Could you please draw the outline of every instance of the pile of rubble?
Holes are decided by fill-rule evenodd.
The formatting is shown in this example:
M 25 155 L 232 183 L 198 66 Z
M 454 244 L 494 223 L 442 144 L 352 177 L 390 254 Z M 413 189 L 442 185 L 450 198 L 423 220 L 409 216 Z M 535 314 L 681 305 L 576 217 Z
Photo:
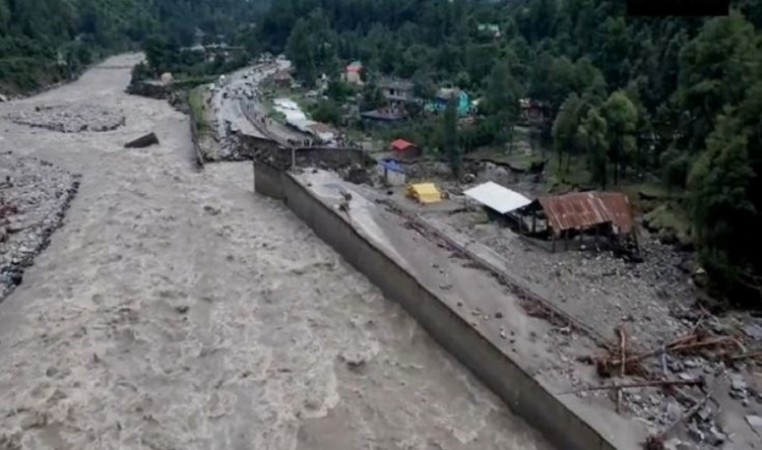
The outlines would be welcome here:
M 37 106 L 33 109 L 25 110 L 19 109 L 8 115 L 9 119 L 15 123 L 35 127 L 45 128 L 55 131 L 66 133 L 111 131 L 124 125 L 126 120 L 122 111 L 95 105 L 65 105 Z
M 452 227 L 466 232 L 472 240 L 487 246 L 504 259 L 507 272 L 594 332 L 600 344 L 606 343 L 603 353 L 581 358 L 595 367 L 599 380 L 579 383 L 579 378 L 570 373 L 574 390 L 567 393 L 615 405 L 622 414 L 635 417 L 646 424 L 652 435 L 644 447 L 649 450 L 677 449 L 746 448 L 762 436 L 762 372 L 753 369 L 762 365 L 762 320 L 748 314 L 715 316 L 697 304 L 693 288 L 696 271 L 690 255 L 646 237 L 641 242 L 642 264 L 629 263 L 608 252 L 589 249 L 550 252 L 488 221 L 482 212 L 463 212 L 439 216 Z M 619 324 L 612 333 L 612 323 Z
M 716 448 L 734 440 L 733 432 L 725 429 L 724 425 L 731 410 L 738 410 L 752 428 L 762 427 L 762 416 L 758 415 L 762 394 L 748 385 L 745 369 L 750 362 L 754 364 L 760 353 L 739 336 L 726 330 L 719 333 L 715 332 L 718 327 L 711 325 L 719 319 L 705 312 L 689 333 L 658 347 L 648 350 L 628 348 L 629 336 L 624 325 L 615 328 L 620 340 L 616 346 L 612 346 L 603 354 L 582 359 L 586 362 L 594 364 L 601 379 L 615 378 L 616 382 L 605 382 L 600 386 L 574 391 L 583 397 L 592 392 L 608 394 L 621 412 L 628 412 L 647 422 L 652 432 L 645 446 L 646 450 Z
M 609 252 L 591 250 L 550 252 L 535 246 L 508 230 L 500 229 L 494 224 L 471 226 L 470 234 L 506 259 L 511 273 L 530 288 L 573 316 L 582 319 L 602 335 L 610 335 L 611 323 L 627 322 L 639 346 L 653 347 L 687 331 L 695 321 L 694 296 L 686 261 L 688 256 L 656 241 L 642 240 L 641 253 L 645 262 L 638 264 L 629 263 Z
M 52 234 L 61 224 L 64 215 L 79 188 L 79 176 L 71 174 L 45 161 L 27 157 L 19 157 L 10 152 L 0 153 L 0 302 L 22 281 L 24 269 L 32 264 L 34 257 L 48 245 Z

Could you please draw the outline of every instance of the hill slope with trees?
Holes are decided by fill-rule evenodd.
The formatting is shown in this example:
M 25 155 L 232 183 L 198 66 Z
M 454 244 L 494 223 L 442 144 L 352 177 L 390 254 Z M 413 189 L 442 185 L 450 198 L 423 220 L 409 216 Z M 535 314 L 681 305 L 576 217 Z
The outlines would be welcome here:
M 244 0 L 0 0 L 0 93 L 15 93 L 33 90 L 51 83 L 69 78 L 79 72 L 83 67 L 106 54 L 136 48 L 149 36 L 158 34 L 184 45 L 191 45 L 198 29 L 213 38 L 229 36 L 241 26 L 253 21 L 266 5 L 265 1 L 251 2 Z

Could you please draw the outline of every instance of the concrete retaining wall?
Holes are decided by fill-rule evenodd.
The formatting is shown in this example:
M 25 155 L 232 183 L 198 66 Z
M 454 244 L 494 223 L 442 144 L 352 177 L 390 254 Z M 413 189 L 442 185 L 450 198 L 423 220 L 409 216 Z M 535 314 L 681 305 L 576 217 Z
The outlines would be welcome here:
M 365 152 L 356 148 L 319 147 L 297 147 L 293 149 L 297 167 L 321 167 L 329 169 L 339 169 L 354 166 L 370 167 L 376 164 L 375 160 Z M 249 136 L 241 136 L 242 153 L 255 160 L 265 161 L 278 168 L 284 170 L 290 168 L 292 164 L 292 148 L 283 147 L 272 141 Z
M 295 214 L 314 230 L 317 235 L 336 250 L 340 255 L 377 285 L 387 297 L 399 302 L 427 331 L 439 343 L 472 372 L 516 413 L 544 435 L 552 443 L 562 450 L 615 450 L 614 446 L 575 414 L 538 382 L 489 341 L 414 277 L 398 265 L 381 250 L 359 233 L 334 210 L 313 195 L 288 174 L 265 162 L 255 162 L 255 186 L 258 193 L 282 199 Z
M 283 185 L 281 178 L 285 174 L 272 165 L 261 162 L 254 162 L 254 168 L 255 172 L 254 183 L 255 192 L 277 199 L 284 200 Z

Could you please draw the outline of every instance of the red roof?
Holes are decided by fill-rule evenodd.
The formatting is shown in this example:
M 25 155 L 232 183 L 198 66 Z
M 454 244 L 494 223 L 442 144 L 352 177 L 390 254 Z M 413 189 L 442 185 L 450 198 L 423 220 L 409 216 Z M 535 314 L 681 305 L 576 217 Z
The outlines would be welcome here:
M 606 223 L 611 223 L 619 228 L 623 233 L 629 233 L 633 226 L 633 220 L 631 208 L 628 197 L 624 193 L 606 192 L 577 192 L 563 195 L 540 197 L 538 200 L 546 214 L 550 225 L 557 232 L 570 229 L 583 229 Z
M 409 142 L 403 139 L 397 139 L 391 143 L 391 146 L 394 151 L 406 151 L 412 148 L 415 148 L 415 144 Z

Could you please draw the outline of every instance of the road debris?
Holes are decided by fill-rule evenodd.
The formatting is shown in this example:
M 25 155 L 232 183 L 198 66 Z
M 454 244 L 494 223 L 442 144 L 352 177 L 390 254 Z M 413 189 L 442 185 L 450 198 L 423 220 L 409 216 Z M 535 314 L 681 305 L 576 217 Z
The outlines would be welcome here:
M 697 354 L 702 353 L 706 354 L 711 350 L 727 350 L 714 356 L 720 358 L 729 355 L 727 347 L 735 347 L 745 353 L 743 345 L 736 339 L 730 336 L 717 337 L 701 330 L 697 331 L 685 336 L 680 337 L 665 345 L 653 350 L 624 358 L 620 355 L 610 354 L 603 356 L 582 358 L 583 362 L 594 363 L 598 373 L 601 377 L 607 378 L 611 376 L 613 372 L 623 366 L 627 366 L 627 370 L 631 372 L 638 371 L 638 364 L 647 359 L 669 353 Z
M 626 361 L 626 344 L 627 340 L 625 331 L 623 326 L 621 325 L 615 328 L 615 332 L 619 335 L 620 343 L 620 351 L 621 349 L 620 360 L 622 361 Z M 622 388 L 617 389 L 617 393 L 616 408 L 617 412 L 621 412 L 622 394 Z M 626 363 L 620 365 L 621 370 L 620 373 L 621 378 L 624 378 L 626 374 Z

